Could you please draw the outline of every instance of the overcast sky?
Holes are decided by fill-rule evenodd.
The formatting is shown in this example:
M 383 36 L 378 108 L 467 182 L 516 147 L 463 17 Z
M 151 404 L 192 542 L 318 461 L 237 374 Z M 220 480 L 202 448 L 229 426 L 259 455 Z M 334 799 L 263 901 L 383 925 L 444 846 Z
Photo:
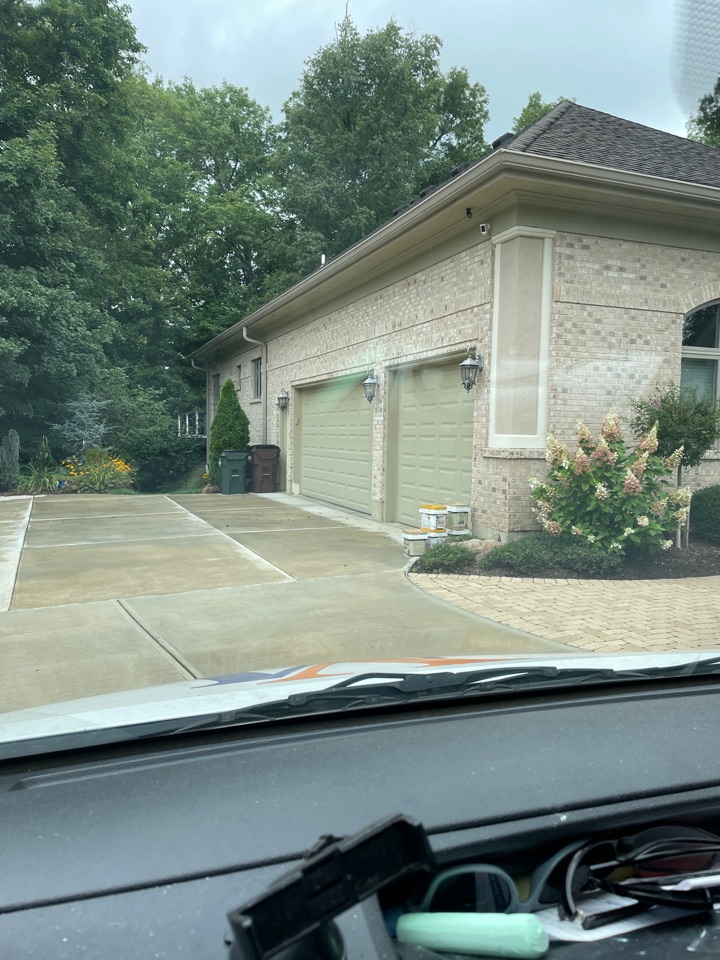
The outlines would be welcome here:
M 485 138 L 491 140 L 508 130 L 532 91 L 539 90 L 545 99 L 567 96 L 584 105 L 681 135 L 685 132 L 686 115 L 680 107 L 673 84 L 675 0 L 453 0 L 350 0 L 349 13 L 362 31 L 384 25 L 391 18 L 408 31 L 437 34 L 443 41 L 442 68 L 467 67 L 471 80 L 485 85 L 490 98 L 490 121 Z M 139 39 L 148 47 L 145 59 L 152 72 L 177 82 L 187 75 L 200 87 L 225 81 L 247 88 L 252 97 L 266 106 L 280 119 L 283 103 L 297 86 L 305 60 L 334 38 L 335 26 L 344 16 L 345 0 L 129 0 Z

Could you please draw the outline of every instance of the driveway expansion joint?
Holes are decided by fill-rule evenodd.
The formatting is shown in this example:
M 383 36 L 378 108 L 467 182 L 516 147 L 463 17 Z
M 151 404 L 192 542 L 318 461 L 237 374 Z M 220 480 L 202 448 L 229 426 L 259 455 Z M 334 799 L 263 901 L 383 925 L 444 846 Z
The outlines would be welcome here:
M 117 599 L 113 601 L 119 608 L 122 614 L 133 626 L 142 637 L 149 642 L 155 651 L 159 651 L 165 658 L 171 661 L 185 679 L 198 679 L 203 678 L 204 674 L 176 649 L 176 647 L 155 631 L 145 622 L 126 600 Z

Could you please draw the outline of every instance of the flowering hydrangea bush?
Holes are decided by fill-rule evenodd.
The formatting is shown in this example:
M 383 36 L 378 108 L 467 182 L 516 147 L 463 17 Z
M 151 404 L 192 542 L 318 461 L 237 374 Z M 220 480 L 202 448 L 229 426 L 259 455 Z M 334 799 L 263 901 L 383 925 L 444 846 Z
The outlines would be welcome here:
M 672 546 L 671 533 L 687 520 L 691 494 L 688 489 L 671 487 L 671 478 L 683 455 L 682 446 L 666 459 L 658 456 L 657 422 L 630 450 L 625 446 L 616 411 L 610 411 L 603 421 L 597 440 L 582 422 L 578 422 L 578 446 L 574 451 L 553 437 L 548 437 L 547 460 L 549 470 L 545 481 L 534 479 L 530 481 L 535 510 L 545 531 L 554 536 L 568 539 L 579 538 L 605 551 L 623 555 L 631 544 L 654 552 Z

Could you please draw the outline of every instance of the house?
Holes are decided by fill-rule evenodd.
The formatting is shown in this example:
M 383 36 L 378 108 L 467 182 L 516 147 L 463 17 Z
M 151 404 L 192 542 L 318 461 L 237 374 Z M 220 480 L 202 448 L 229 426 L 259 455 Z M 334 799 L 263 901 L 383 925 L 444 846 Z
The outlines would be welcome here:
M 389 222 L 196 351 L 190 359 L 207 372 L 209 421 L 223 381 L 232 376 L 251 423 L 253 441 L 281 446 L 281 489 L 347 507 L 381 521 L 417 525 L 419 503 L 469 501 L 476 535 L 505 539 L 536 528 L 529 495 L 529 478 L 543 475 L 546 434 L 573 441 L 578 418 L 595 431 L 606 411 L 669 381 L 682 382 L 718 396 L 720 273 L 720 151 L 566 101 L 518 134 L 501 137 L 481 160 L 455 173 L 449 182 L 418 197 Z M 463 389 L 459 365 L 472 350 L 485 357 L 474 388 Z M 720 474 L 720 452 L 709 454 L 693 482 L 707 483 Z M 366 400 L 362 382 L 377 380 L 374 400 Z M 284 410 L 277 397 L 290 397 Z

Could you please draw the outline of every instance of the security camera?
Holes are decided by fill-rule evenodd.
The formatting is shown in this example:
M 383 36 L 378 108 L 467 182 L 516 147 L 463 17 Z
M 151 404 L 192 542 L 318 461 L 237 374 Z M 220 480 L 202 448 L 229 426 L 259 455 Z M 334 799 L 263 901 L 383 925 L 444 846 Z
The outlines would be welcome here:
M 480 234 L 483 236 L 489 235 L 490 231 L 491 223 L 483 223 L 479 225 Z

